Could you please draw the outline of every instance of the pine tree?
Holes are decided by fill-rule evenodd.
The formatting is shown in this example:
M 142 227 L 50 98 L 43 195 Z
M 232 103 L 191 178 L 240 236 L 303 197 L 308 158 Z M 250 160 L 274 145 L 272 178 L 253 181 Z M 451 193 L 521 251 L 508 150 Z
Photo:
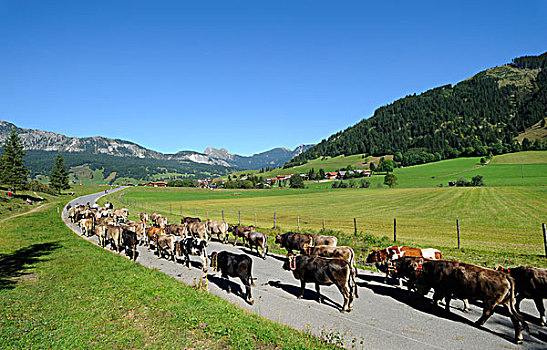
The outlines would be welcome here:
M 57 156 L 55 165 L 52 170 L 50 177 L 50 185 L 55 189 L 60 192 L 62 190 L 70 189 L 68 173 L 64 163 L 63 157 L 59 153 Z
M 22 143 L 14 127 L 3 145 L 3 152 L 0 158 L 0 182 L 12 189 L 14 192 L 18 189 L 22 189 L 26 183 L 29 170 L 25 167 L 24 160 L 26 153 L 23 149 Z

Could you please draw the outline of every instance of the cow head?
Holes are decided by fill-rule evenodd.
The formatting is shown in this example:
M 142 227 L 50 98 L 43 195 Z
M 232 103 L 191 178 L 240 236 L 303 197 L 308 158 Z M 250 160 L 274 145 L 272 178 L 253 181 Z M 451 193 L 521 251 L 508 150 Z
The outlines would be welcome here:
M 234 225 L 229 225 L 228 228 L 228 232 L 233 232 L 235 227 Z
M 281 245 L 283 237 L 283 235 L 281 234 L 277 234 L 275 239 L 275 243 L 278 244 L 280 244 Z
M 380 250 L 372 250 L 367 257 L 366 262 L 367 263 L 381 262 L 381 255 Z

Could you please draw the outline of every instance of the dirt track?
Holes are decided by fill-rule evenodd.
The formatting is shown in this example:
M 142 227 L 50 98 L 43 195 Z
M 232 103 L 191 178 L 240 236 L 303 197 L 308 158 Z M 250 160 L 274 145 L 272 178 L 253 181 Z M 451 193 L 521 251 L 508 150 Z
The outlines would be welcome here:
M 296 298 L 300 291 L 300 284 L 289 272 L 282 269 L 283 257 L 269 254 L 265 261 L 241 246 L 224 245 L 212 240 L 208 247 L 208 254 L 214 251 L 226 250 L 250 255 L 253 259 L 253 275 L 256 279 L 252 292 L 256 303 L 251 306 L 242 299 L 240 280 L 231 280 L 232 294 L 226 292 L 220 276 L 209 269 L 207 281 L 210 292 L 230 301 L 240 307 L 270 319 L 319 336 L 323 333 L 342 336 L 349 348 L 380 349 L 547 349 L 547 329 L 537 326 L 538 314 L 531 300 L 524 300 L 520 306 L 530 324 L 531 335 L 524 333 L 524 345 L 518 346 L 512 342 L 514 334 L 512 324 L 503 307 L 496 309 L 496 313 L 486 322 L 485 327 L 478 328 L 472 325 L 482 314 L 480 303 L 471 305 L 472 310 L 468 313 L 461 312 L 461 303 L 458 299 L 451 303 L 452 313 L 447 315 L 442 311 L 432 308 L 428 299 L 415 298 L 408 301 L 406 289 L 400 289 L 390 284 L 382 283 L 383 277 L 377 273 L 360 269 L 357 280 L 360 298 L 355 300 L 353 313 L 339 313 L 343 298 L 334 286 L 322 287 L 321 292 L 325 299 L 323 304 L 317 304 L 313 285 L 309 284 L 302 300 Z M 202 275 L 197 258 L 192 260 L 192 268 L 188 269 L 181 264 L 161 259 L 145 247 L 139 247 L 137 263 L 156 269 L 192 286 Z M 78 203 L 94 202 L 105 193 L 100 193 L 73 200 Z M 63 219 L 70 228 L 66 215 L 63 210 Z M 79 229 L 74 227 L 75 234 L 80 234 Z M 96 245 L 96 236 L 90 239 Z

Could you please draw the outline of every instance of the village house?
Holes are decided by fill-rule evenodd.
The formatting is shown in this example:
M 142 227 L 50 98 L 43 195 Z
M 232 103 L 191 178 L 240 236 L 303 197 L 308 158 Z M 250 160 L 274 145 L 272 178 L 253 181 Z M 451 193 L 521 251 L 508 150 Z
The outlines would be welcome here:
M 167 187 L 167 182 L 163 181 L 150 181 L 152 182 L 148 182 L 147 186 L 152 187 Z

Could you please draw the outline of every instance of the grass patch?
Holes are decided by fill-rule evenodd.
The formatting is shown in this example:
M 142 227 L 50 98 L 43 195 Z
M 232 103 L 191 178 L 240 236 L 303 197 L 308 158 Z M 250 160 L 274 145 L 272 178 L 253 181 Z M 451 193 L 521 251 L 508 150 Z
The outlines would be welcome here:
M 0 348 L 28 349 L 41 348 L 64 349 L 198 348 L 237 349 L 328 348 L 332 346 L 308 335 L 264 319 L 241 309 L 220 298 L 189 287 L 159 272 L 143 267 L 124 258 L 108 252 L 76 236 L 62 223 L 56 210 L 60 202 L 49 204 L 41 211 L 0 223 L 0 344 Z

